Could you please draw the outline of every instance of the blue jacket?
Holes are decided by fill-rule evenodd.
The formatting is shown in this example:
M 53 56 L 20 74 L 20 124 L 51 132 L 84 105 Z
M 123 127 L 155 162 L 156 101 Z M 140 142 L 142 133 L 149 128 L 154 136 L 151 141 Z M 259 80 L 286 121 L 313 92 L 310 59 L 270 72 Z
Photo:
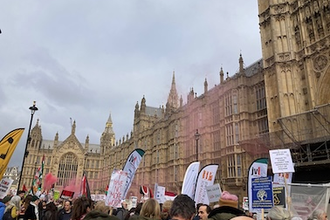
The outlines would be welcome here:
M 6 206 L 4 203 L 0 202 L 0 220 L 2 220 Z

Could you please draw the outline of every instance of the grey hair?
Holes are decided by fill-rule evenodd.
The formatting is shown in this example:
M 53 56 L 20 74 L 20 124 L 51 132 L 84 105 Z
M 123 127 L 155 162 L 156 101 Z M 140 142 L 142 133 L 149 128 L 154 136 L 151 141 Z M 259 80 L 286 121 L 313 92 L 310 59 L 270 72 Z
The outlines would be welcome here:
M 321 209 L 315 209 L 317 210 L 313 211 L 312 215 L 307 219 L 310 220 L 316 220 L 320 219 L 321 215 L 325 213 L 325 211 Z
M 282 207 L 278 206 L 275 206 L 271 208 L 268 213 L 267 217 L 271 219 L 272 220 L 289 220 L 291 219 L 291 215 L 290 212 Z

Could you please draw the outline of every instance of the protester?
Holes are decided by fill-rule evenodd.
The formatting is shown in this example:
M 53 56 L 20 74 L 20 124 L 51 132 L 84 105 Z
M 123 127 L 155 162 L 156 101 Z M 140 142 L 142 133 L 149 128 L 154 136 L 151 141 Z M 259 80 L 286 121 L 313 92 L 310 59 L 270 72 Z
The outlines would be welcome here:
M 206 204 L 201 204 L 203 205 L 199 206 L 198 213 L 198 217 L 199 215 L 200 220 L 207 220 L 208 218 L 208 216 L 211 211 L 211 207 L 210 206 Z
M 90 200 L 84 196 L 83 196 L 76 199 L 73 204 L 71 218 L 73 220 L 80 220 L 84 219 L 84 218 L 89 211 L 90 213 L 92 205 Z
M 23 200 L 26 192 L 23 190 L 19 190 L 17 193 L 17 194 L 21 199 L 22 200 Z
M 138 203 L 134 211 L 134 214 L 129 217 L 129 220 L 138 220 L 140 213 L 143 203 Z
M 72 213 L 72 202 L 68 200 L 67 200 L 65 201 L 64 202 L 64 206 L 63 208 L 59 210 L 58 215 L 58 220 L 70 220 Z
M 54 202 L 49 202 L 48 204 L 47 202 L 45 214 L 44 216 L 44 220 L 58 220 L 58 211 L 57 207 Z
M 268 212 L 267 216 L 267 220 L 291 220 L 291 215 L 289 211 L 282 207 L 278 206 L 273 206 Z
M 46 210 L 46 206 L 47 202 L 45 200 L 41 200 L 38 205 L 39 219 L 39 220 L 43 220 L 44 218 L 44 217 Z
M 245 212 L 239 209 L 238 208 L 238 197 L 226 191 L 224 191 L 221 195 L 219 202 L 219 207 L 214 209 L 209 213 L 208 218 L 214 220 L 228 220 L 237 216 L 245 216 Z
M 10 202 L 9 200 L 7 207 L 6 205 L 5 214 L 6 212 L 10 213 L 10 217 L 13 219 L 17 219 L 19 215 L 21 206 L 20 204 L 21 200 L 21 197 L 17 195 L 12 197 L 11 196 Z M 5 196 L 4 200 L 6 198 Z
M 143 203 L 140 214 L 139 219 L 142 220 L 151 220 L 151 219 L 155 220 L 160 220 L 160 206 L 156 199 L 152 199 L 154 198 L 149 198 Z
M 38 220 L 38 217 L 36 213 L 38 213 L 38 207 L 37 209 L 35 203 L 38 199 L 38 197 L 30 195 L 27 195 L 24 200 L 23 208 L 25 211 L 23 217 L 24 220 Z
M 127 204 L 125 200 L 124 199 L 121 203 L 121 207 L 116 210 L 116 214 L 115 214 L 117 218 L 121 219 L 119 220 L 124 220 L 124 219 L 128 212 L 127 208 Z
M 325 211 L 321 209 L 316 209 L 308 219 L 309 220 L 327 220 L 327 215 Z
M 172 206 L 170 210 L 170 215 L 172 219 L 181 220 L 192 220 L 195 215 L 195 203 L 189 196 L 184 194 L 179 194 L 181 195 L 176 196 L 174 200 L 173 201 Z
M 199 207 L 204 203 L 197 203 L 196 208 L 195 216 L 194 216 L 193 220 L 199 220 L 200 218 L 198 214 Z
M 5 196 L 0 202 L 0 219 L 2 220 L 4 214 L 6 209 L 7 204 L 10 200 L 11 198 L 9 196 Z
M 170 200 L 166 200 L 163 204 L 162 206 L 161 215 L 161 219 L 164 220 L 168 220 L 170 219 L 170 215 L 169 213 L 173 203 L 174 202 Z

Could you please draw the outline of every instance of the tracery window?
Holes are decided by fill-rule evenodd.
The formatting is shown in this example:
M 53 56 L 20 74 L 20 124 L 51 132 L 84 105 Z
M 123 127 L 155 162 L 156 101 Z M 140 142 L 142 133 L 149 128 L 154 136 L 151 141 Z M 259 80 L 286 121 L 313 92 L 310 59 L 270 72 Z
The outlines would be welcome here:
M 76 178 L 77 174 L 78 164 L 78 158 L 72 153 L 68 153 L 66 154 L 65 154 L 60 158 L 59 163 L 57 178 L 58 178 L 57 185 L 64 186 L 65 186 L 69 185 L 70 181 L 71 181 Z

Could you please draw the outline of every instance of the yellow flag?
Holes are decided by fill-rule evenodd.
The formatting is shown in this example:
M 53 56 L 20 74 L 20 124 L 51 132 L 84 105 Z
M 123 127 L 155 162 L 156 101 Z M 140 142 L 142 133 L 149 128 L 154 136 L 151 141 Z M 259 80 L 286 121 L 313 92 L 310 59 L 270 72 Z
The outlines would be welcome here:
M 19 128 L 10 132 L 5 136 L 4 136 L 0 142 L 0 178 L 1 180 L 6 170 L 7 166 L 18 143 L 24 131 L 24 128 Z

